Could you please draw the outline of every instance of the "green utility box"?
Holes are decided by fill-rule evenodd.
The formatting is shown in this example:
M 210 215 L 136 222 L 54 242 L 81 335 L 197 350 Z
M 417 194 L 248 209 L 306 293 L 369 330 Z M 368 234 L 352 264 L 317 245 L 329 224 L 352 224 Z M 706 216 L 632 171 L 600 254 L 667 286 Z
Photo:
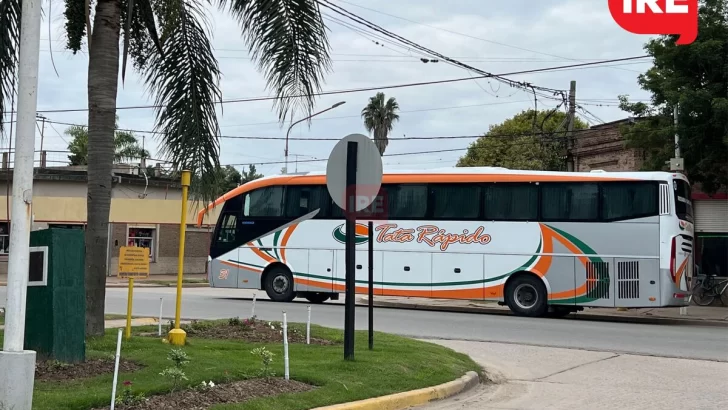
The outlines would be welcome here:
M 30 232 L 30 256 L 29 279 L 26 306 L 25 349 L 36 351 L 38 360 L 49 359 L 67 363 L 83 362 L 85 358 L 85 284 L 84 280 L 85 262 L 85 244 L 84 231 L 76 229 L 47 229 Z

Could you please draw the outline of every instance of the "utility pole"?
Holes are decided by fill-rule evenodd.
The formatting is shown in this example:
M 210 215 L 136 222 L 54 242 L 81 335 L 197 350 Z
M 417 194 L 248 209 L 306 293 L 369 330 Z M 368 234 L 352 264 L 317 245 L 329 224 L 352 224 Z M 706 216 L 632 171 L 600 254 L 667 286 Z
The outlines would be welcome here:
M 674 157 L 669 160 L 668 164 L 671 171 L 684 171 L 684 160 L 681 155 L 679 144 L 678 120 L 679 110 L 679 103 L 676 103 L 673 109 L 674 125 L 675 130 L 674 141 L 675 146 L 674 151 Z
M 3 349 L 0 353 L 0 409 L 31 410 L 35 375 L 36 352 L 24 350 L 25 321 L 30 251 L 29 247 L 32 213 L 33 175 L 40 43 L 41 13 L 41 2 L 32 0 L 22 0 L 22 5 L 18 65 L 18 94 L 15 164 L 12 185 L 12 219 L 10 227 L 10 239 L 8 263 L 7 298 Z
M 575 165 L 572 150 L 573 152 L 574 144 L 573 131 L 575 119 L 575 114 L 576 104 L 575 100 L 576 88 L 576 81 L 571 81 L 569 95 L 569 108 L 567 130 L 567 172 L 575 172 Z
M 41 128 L 41 132 L 40 149 L 41 153 L 43 152 L 44 134 L 45 125 L 46 117 L 45 117 L 42 115 L 38 115 L 38 118 L 40 118 L 42 122 Z

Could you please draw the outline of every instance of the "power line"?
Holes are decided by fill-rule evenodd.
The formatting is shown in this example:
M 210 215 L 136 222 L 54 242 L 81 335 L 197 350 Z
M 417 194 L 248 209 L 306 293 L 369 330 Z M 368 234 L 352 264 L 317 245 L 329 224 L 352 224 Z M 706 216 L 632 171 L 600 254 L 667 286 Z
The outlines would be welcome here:
M 449 33 L 472 39 L 523 51 L 558 58 L 562 60 L 573 61 L 585 61 L 578 59 L 570 58 L 526 48 L 512 45 L 492 40 L 481 38 L 447 29 L 427 24 L 377 10 L 343 0 L 337 0 L 346 4 L 363 9 L 412 23 Z
M 486 135 L 482 134 L 464 135 L 432 136 L 424 136 L 389 138 L 390 141 L 441 140 L 476 139 L 485 136 L 493 138 L 516 138 L 534 136 L 549 136 L 553 134 L 552 132 L 526 132 L 515 134 L 490 134 Z M 222 135 L 218 137 L 224 139 L 249 140 L 264 140 L 273 141 L 286 140 L 286 137 L 258 136 L 244 136 Z M 288 141 L 339 141 L 341 137 L 289 137 Z M 123 131 L 135 133 L 164 134 L 161 132 L 145 130 L 125 129 L 119 128 L 118 131 Z M 52 124 L 72 126 L 79 125 L 70 123 L 60 122 L 47 119 L 47 123 Z M 575 133 L 584 133 L 592 130 L 587 128 L 572 131 Z
M 638 56 L 567 65 L 517 71 L 500 74 L 492 74 L 473 77 L 463 77 L 445 80 L 438 80 L 382 86 L 377 86 L 312 93 L 311 96 L 337 95 L 360 92 L 365 92 L 389 89 L 405 88 L 470 81 L 498 76 L 529 74 L 556 71 L 560 71 L 575 68 L 596 66 L 609 63 L 627 61 L 641 59 L 651 57 L 648 55 Z M 237 99 L 223 100 L 218 103 L 225 104 L 234 103 L 255 102 L 273 100 L 280 98 L 298 98 L 307 96 L 305 95 L 296 95 L 288 97 L 253 97 Z M 87 112 L 89 108 L 78 108 L 75 109 L 38 110 L 37 113 L 57 113 L 80 112 Z M 163 108 L 159 105 L 141 105 L 137 106 L 128 106 L 116 107 L 116 110 L 147 109 L 156 108 Z M 552 96 L 545 96 L 549 98 L 554 99 Z
M 451 64 L 482 74 L 513 87 L 522 88 L 526 90 L 530 89 L 535 92 L 536 89 L 547 92 L 551 92 L 555 94 L 561 94 L 563 99 L 565 96 L 564 91 L 556 89 L 534 85 L 527 82 L 520 82 L 508 79 L 502 75 L 496 75 L 468 65 L 427 48 L 417 43 L 413 42 L 387 30 L 349 11 L 326 0 L 317 0 L 318 4 L 331 10 L 355 22 L 365 26 L 384 35 L 389 38 L 393 38 L 398 41 L 446 61 Z

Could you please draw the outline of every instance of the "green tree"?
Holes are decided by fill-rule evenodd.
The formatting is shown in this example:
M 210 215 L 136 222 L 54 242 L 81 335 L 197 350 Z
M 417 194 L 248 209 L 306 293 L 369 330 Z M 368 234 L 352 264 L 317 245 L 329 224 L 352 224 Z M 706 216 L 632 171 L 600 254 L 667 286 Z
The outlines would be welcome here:
M 104 332 L 105 287 L 112 170 L 115 150 L 114 137 L 119 70 L 124 80 L 128 56 L 155 98 L 156 127 L 161 137 L 160 155 L 169 160 L 173 170 L 188 169 L 200 175 L 199 184 L 214 185 L 219 164 L 219 127 L 215 107 L 222 97 L 219 85 L 221 74 L 211 44 L 211 28 L 205 8 L 209 3 L 202 0 L 99 0 L 89 3 L 95 8 L 92 14 L 87 0 L 64 0 L 67 48 L 75 53 L 81 50 L 85 38 L 88 45 L 88 185 L 86 247 L 86 335 L 102 336 Z M 328 40 L 318 3 L 314 0 L 218 0 L 214 4 L 239 22 L 244 39 L 253 59 L 277 97 L 273 102 L 281 122 L 301 109 L 310 114 L 325 73 L 331 66 Z M 5 102 L 14 91 L 20 30 L 21 0 L 0 0 L 0 102 Z M 5 105 L 0 105 L 0 118 L 6 111 Z
M 701 183 L 703 191 L 712 193 L 728 183 L 728 7 L 724 0 L 700 0 L 698 36 L 694 44 L 675 46 L 676 36 L 661 36 L 646 43 L 645 50 L 654 60 L 654 65 L 637 79 L 642 89 L 651 93 L 651 104 L 633 103 L 625 96 L 620 96 L 620 107 L 635 117 L 634 124 L 622 126 L 622 131 L 628 146 L 642 149 L 648 154 L 644 170 L 658 170 L 667 169 L 665 163 L 675 155 L 675 132 L 679 135 L 679 146 L 687 174 L 691 181 Z M 674 108 L 678 106 L 678 127 L 674 127 Z
M 503 167 L 511 169 L 538 170 L 548 170 L 557 171 L 566 169 L 565 160 L 565 132 L 568 121 L 566 114 L 557 110 L 538 111 L 534 119 L 535 111 L 531 109 L 523 111 L 499 124 L 490 126 L 489 131 L 470 145 L 466 153 L 459 159 L 457 166 L 463 167 L 476 166 L 482 166 Z M 587 128 L 587 124 L 575 117 L 574 130 Z
M 399 105 L 394 97 L 386 99 L 384 93 L 378 92 L 375 96 L 370 98 L 366 107 L 362 110 L 361 115 L 364 120 L 364 125 L 369 132 L 373 134 L 374 142 L 382 156 L 388 145 L 388 134 L 392 131 L 394 123 L 400 119 L 397 113 L 399 110 Z
M 256 179 L 263 177 L 262 173 L 258 175 L 255 165 L 250 164 L 247 171 L 239 172 L 235 167 L 228 165 L 216 168 L 213 184 L 202 184 L 198 182 L 202 177 L 198 174 L 194 176 L 191 182 L 191 189 L 190 194 L 193 200 L 201 200 L 210 197 L 218 197 L 226 193 L 239 186 Z
M 118 163 L 137 159 L 150 158 L 149 152 L 141 147 L 136 137 L 130 132 L 116 130 L 114 137 L 114 163 Z M 72 138 L 71 142 L 68 144 L 68 148 L 71 153 L 68 157 L 70 161 L 71 165 L 88 165 L 88 131 L 86 127 L 82 126 L 72 126 L 66 129 L 64 133 Z

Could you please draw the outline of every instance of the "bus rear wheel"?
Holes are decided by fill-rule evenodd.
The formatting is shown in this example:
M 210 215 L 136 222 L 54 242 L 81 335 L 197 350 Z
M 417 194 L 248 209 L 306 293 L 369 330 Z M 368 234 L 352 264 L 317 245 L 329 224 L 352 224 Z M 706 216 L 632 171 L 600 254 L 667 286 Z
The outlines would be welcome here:
M 293 276 L 288 269 L 281 267 L 274 267 L 266 275 L 264 284 L 264 288 L 269 298 L 274 301 L 281 302 L 291 302 L 295 297 Z
M 539 278 L 531 275 L 519 275 L 512 280 L 508 285 L 505 296 L 506 303 L 510 309 L 518 316 L 539 317 L 544 316 L 547 312 L 548 308 L 546 290 L 545 286 Z

